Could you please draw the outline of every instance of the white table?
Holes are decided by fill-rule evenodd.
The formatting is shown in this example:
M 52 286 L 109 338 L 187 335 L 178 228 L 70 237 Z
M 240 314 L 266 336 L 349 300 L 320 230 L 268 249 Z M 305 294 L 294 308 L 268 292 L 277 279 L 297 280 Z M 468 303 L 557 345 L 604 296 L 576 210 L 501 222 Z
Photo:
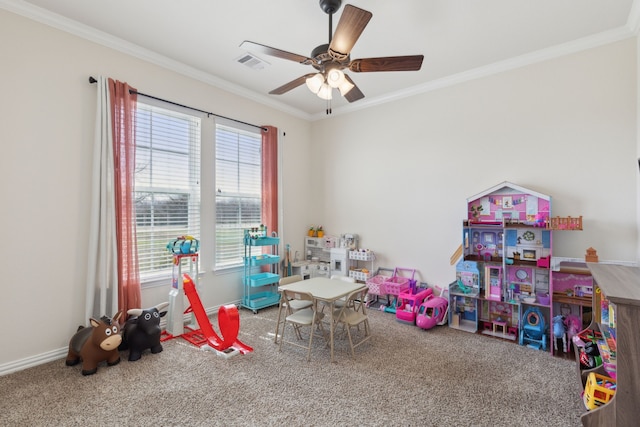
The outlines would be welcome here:
M 330 306 L 330 346 L 331 362 L 334 362 L 334 323 L 333 314 L 335 301 L 350 294 L 352 292 L 363 287 L 363 283 L 352 283 L 341 280 L 337 280 L 321 277 L 317 277 L 308 280 L 304 280 L 281 286 L 278 289 L 280 292 L 285 289 L 300 292 L 307 292 L 311 294 L 316 301 L 322 302 Z M 280 320 L 280 308 L 279 310 L 276 329 L 276 341 Z

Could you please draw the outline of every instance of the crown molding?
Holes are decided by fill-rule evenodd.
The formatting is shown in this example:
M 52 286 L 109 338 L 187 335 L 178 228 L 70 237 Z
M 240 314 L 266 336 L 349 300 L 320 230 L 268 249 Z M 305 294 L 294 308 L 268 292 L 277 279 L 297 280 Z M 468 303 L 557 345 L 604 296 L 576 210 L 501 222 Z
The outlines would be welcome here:
M 109 34 L 20 0 L 0 0 L 0 8 L 4 9 L 35 21 L 101 45 L 115 50 L 194 79 L 223 90 L 305 120 L 310 120 L 311 116 L 305 112 L 246 89 L 241 86 L 231 83 L 216 76 L 174 60 Z
M 633 32 L 627 24 L 618 28 L 526 54 L 438 79 L 432 81 L 383 96 L 359 101 L 357 105 L 350 105 L 333 110 L 333 116 L 349 113 L 424 93 L 463 83 L 496 74 L 587 50 L 633 37 L 637 34 L 637 29 Z M 311 116 L 314 121 L 327 118 L 322 112 Z M 639 4 L 640 0 L 635 0 L 634 5 Z
M 330 117 L 324 113 L 310 114 L 229 82 L 211 74 L 184 64 L 119 38 L 35 6 L 20 0 L 0 0 L 0 7 L 14 13 L 143 60 L 253 101 L 305 120 L 316 121 L 369 108 L 405 98 L 496 74 L 541 62 L 637 36 L 640 26 L 640 0 L 634 0 L 630 12 L 626 25 L 621 27 L 576 40 L 449 76 L 379 97 L 361 100 L 357 103 L 334 109 Z
M 627 26 L 632 33 L 637 36 L 639 32 L 640 26 L 640 0 L 634 0 L 627 20 Z

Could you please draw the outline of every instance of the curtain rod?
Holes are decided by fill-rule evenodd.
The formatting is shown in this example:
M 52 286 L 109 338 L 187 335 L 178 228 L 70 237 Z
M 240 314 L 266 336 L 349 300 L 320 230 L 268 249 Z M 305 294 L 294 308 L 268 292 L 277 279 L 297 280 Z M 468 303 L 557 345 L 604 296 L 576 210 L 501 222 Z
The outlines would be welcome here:
M 136 91 L 130 89 L 130 94 L 134 94 L 167 103 L 176 106 L 188 109 L 202 113 L 207 114 L 207 116 L 213 116 L 229 120 L 246 125 L 261 129 L 263 131 L 268 132 L 268 129 L 264 127 L 245 122 L 206 111 L 196 108 L 174 102 Z M 96 83 L 97 81 L 93 76 L 89 76 L 89 83 L 92 84 Z

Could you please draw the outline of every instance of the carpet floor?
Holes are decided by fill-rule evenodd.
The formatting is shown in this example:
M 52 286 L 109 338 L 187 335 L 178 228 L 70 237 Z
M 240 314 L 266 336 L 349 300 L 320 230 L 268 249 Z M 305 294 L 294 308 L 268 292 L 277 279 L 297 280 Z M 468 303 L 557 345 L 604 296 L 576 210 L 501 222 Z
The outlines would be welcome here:
M 114 366 L 100 365 L 97 374 L 81 376 L 80 365 L 68 368 L 62 359 L 0 377 L 0 425 L 5 426 L 285 426 L 546 426 L 579 426 L 584 407 L 581 402 L 575 362 L 554 357 L 547 352 L 533 350 L 504 340 L 463 332 L 444 326 L 426 330 L 397 322 L 393 314 L 369 310 L 373 339 L 356 349 L 355 359 L 351 357 L 347 338 L 336 338 L 336 362 L 329 363 L 329 350 L 322 339 L 315 340 L 310 363 L 306 361 L 306 350 L 284 345 L 281 353 L 273 341 L 278 307 L 273 307 L 254 313 L 240 309 L 240 340 L 254 348 L 253 352 L 227 359 L 197 348 L 180 338 L 163 342 L 164 350 L 157 354 L 146 353 L 136 362 L 127 362 L 127 352 L 122 352 L 122 362 Z M 211 324 L 218 330 L 217 319 L 213 315 Z

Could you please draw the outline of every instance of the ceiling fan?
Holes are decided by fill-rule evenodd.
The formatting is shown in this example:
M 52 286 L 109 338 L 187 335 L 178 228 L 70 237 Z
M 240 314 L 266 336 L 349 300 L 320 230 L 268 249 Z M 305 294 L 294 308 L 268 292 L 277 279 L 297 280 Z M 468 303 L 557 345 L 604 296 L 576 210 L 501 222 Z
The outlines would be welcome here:
M 317 72 L 306 74 L 269 92 L 275 95 L 283 94 L 305 83 L 309 89 L 323 99 L 331 100 L 333 89 L 337 88 L 347 101 L 351 103 L 365 97 L 350 77 L 342 71 L 347 69 L 353 72 L 410 71 L 420 70 L 424 56 L 420 55 L 365 58 L 351 60 L 350 52 L 371 18 L 373 13 L 348 4 L 344 8 L 334 34 L 332 28 L 332 16 L 340 7 L 343 0 L 319 0 L 320 6 L 323 11 L 329 15 L 329 43 L 320 45 L 312 50 L 310 57 L 285 51 L 251 41 L 245 41 L 239 46 L 264 54 L 312 66 Z M 326 113 L 331 113 L 329 108 Z

